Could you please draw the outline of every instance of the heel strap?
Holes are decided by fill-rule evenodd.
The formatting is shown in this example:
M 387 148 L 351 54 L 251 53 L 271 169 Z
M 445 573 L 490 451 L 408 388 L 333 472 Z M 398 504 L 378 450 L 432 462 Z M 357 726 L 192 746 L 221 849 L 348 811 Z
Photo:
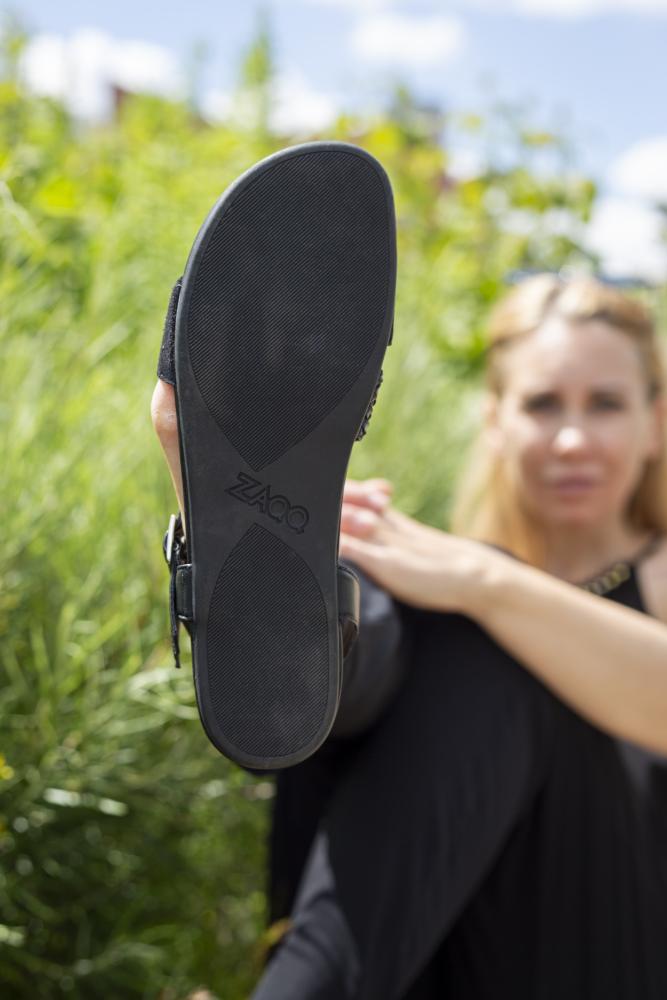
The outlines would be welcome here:
M 181 513 L 171 515 L 169 525 L 163 539 L 163 551 L 170 573 L 169 603 L 172 650 L 176 667 L 180 669 L 179 625 L 182 620 L 187 630 L 191 635 L 191 624 L 193 620 L 192 599 L 192 566 L 187 560 L 187 546 L 183 531 Z

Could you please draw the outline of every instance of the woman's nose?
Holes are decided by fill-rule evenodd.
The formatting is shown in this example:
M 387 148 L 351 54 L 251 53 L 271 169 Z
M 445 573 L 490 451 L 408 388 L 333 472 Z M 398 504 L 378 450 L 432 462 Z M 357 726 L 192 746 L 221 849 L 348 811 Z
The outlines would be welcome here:
M 554 448 L 560 452 L 566 452 L 584 449 L 589 445 L 589 438 L 584 428 L 579 424 L 569 421 L 562 426 L 557 432 L 554 439 Z

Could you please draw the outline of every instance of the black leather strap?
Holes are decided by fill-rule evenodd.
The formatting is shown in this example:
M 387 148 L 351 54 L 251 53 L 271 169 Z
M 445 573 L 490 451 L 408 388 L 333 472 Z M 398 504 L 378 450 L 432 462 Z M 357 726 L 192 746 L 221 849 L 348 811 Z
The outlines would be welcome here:
M 338 598 L 339 618 L 342 630 L 343 650 L 343 656 L 347 655 L 358 636 L 360 613 L 360 589 L 358 576 L 348 567 L 338 564 Z
M 163 552 L 170 571 L 170 582 L 169 597 L 172 650 L 176 667 L 180 669 L 179 622 L 183 621 L 188 631 L 191 632 L 192 610 L 191 564 L 187 560 L 187 545 L 184 537 L 181 516 L 180 514 L 171 516 L 169 526 L 163 538 Z
M 163 552 L 170 571 L 170 588 L 169 595 L 172 648 L 176 667 L 180 667 L 179 625 L 181 621 L 191 635 L 193 625 L 192 564 L 188 561 L 187 546 L 183 533 L 182 519 L 180 514 L 171 516 L 169 526 L 163 537 Z M 360 592 L 359 579 L 352 569 L 339 563 L 338 568 L 338 603 L 343 651 L 343 657 L 347 656 L 358 636 L 360 613 Z
M 175 600 L 177 617 L 182 621 L 187 622 L 193 622 L 192 589 L 192 563 L 184 563 L 176 567 L 175 588 Z
M 172 290 L 165 319 L 163 334 L 157 368 L 158 378 L 176 387 L 174 353 L 176 316 L 182 281 L 182 276 L 176 282 Z

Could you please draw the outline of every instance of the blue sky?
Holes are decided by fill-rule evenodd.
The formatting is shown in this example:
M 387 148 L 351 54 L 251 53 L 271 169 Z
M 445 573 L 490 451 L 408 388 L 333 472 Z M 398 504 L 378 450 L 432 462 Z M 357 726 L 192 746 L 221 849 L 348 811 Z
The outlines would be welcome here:
M 595 177 L 608 199 L 625 198 L 625 210 L 634 202 L 635 215 L 607 226 L 607 240 L 614 229 L 656 228 L 645 213 L 654 199 L 667 200 L 667 0 L 474 0 L 465 4 L 391 0 L 238 0 L 193 0 L 189 2 L 124 0 L 96 6 L 82 0 L 21 0 L 21 14 L 40 42 L 31 56 L 31 75 L 53 89 L 61 56 L 54 56 L 56 42 L 78 52 L 83 64 L 80 102 L 94 108 L 90 65 L 105 62 L 124 79 L 155 80 L 157 89 L 176 85 L 179 72 L 195 42 L 204 41 L 209 51 L 200 87 L 204 107 L 226 113 L 241 54 L 255 32 L 259 7 L 269 12 L 274 35 L 284 122 L 321 127 L 335 108 L 370 108 L 383 102 L 392 81 L 405 80 L 419 97 L 453 110 L 483 110 L 492 97 L 530 105 L 534 124 L 562 128 L 574 142 L 580 168 Z M 461 169 L 466 169 L 462 150 Z
M 638 140 L 667 130 L 664 100 L 667 89 L 667 6 L 643 13 L 615 10 L 584 16 L 559 17 L 511 12 L 511 4 L 468 5 L 399 3 L 376 4 L 275 0 L 263 4 L 272 17 L 279 65 L 286 70 L 297 68 L 316 90 L 341 96 L 350 105 L 379 96 L 384 81 L 403 76 L 424 96 L 452 106 L 479 105 L 485 96 L 480 80 L 504 98 L 532 99 L 548 120 L 568 120 L 585 166 L 603 174 L 607 161 Z M 205 39 L 210 51 L 204 85 L 225 90 L 233 83 L 241 51 L 253 35 L 259 3 L 195 0 L 185 3 L 119 0 L 99 6 L 80 0 L 21 0 L 21 13 L 35 30 L 66 34 L 84 26 L 97 27 L 118 38 L 158 43 L 184 59 L 193 42 Z M 360 22 L 384 16 L 388 10 L 424 22 L 435 16 L 450 17 L 463 23 L 465 35 L 459 54 L 421 67 L 418 55 L 398 66 L 391 59 L 361 62 L 350 43 Z

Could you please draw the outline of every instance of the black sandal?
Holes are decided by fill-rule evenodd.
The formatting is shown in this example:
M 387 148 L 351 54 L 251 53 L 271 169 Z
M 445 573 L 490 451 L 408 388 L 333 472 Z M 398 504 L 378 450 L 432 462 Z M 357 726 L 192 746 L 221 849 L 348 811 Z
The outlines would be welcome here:
M 180 516 L 172 516 L 162 547 L 170 570 L 170 604 L 173 652 L 179 666 L 179 622 L 191 635 L 194 679 L 199 713 L 209 740 L 227 757 L 247 768 L 272 771 L 304 760 L 324 742 L 333 724 L 340 698 L 343 658 L 358 635 L 359 581 L 351 570 L 337 562 L 343 488 L 352 445 L 364 435 L 382 378 L 382 360 L 392 336 L 396 269 L 395 220 L 391 187 L 385 171 L 367 151 L 343 142 L 314 142 L 287 148 L 262 160 L 238 178 L 215 204 L 196 237 L 183 275 L 171 293 L 157 375 L 175 387 L 185 502 L 186 542 Z

